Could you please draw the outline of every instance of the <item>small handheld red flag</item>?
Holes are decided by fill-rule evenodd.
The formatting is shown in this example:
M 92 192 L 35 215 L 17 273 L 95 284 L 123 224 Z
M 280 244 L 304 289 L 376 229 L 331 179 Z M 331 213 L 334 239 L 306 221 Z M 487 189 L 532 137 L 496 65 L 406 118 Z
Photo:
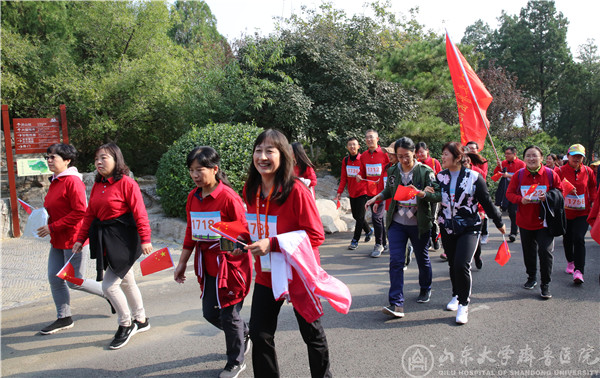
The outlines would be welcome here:
M 170 268 L 174 266 L 168 247 L 165 247 L 149 255 L 143 260 L 140 262 L 140 266 L 143 277 L 144 276 L 160 271 Z
M 562 188 L 563 196 L 566 196 L 572 192 L 572 191 L 575 187 L 565 178 L 564 177 L 562 184 Z
M 209 225 L 209 229 L 228 239 L 233 242 L 240 242 L 238 238 L 241 236 L 248 241 L 249 237 L 249 232 L 247 228 L 242 223 L 238 220 L 231 222 L 219 222 Z M 242 243 L 240 244 L 247 245 Z
M 419 191 L 413 188 L 408 187 L 400 185 L 398 185 L 397 189 L 394 196 L 394 200 L 399 201 L 406 201 L 411 199 L 415 197 L 419 192 Z
M 73 266 L 70 262 L 70 258 L 69 260 L 65 265 L 56 275 L 58 277 L 62 279 L 72 283 L 80 286 L 83 284 L 84 280 L 80 278 L 75 277 L 74 267 Z
M 502 244 L 500 246 L 498 250 L 496 255 L 495 260 L 499 265 L 504 266 L 509 260 L 511 256 L 507 241 L 505 239 Z
M 498 172 L 493 175 L 492 175 L 491 179 L 495 182 L 499 181 L 499 180 L 502 176 L 503 173 L 502 172 Z
M 336 202 L 336 209 L 339 209 L 341 205 L 340 201 L 338 199 Z
M 31 214 L 32 212 L 35 208 L 24 201 L 18 198 L 19 199 L 17 199 L 20 205 L 24 208 L 27 213 L 27 214 Z
M 590 233 L 591 237 L 599 244 L 600 244 L 600 220 L 596 219 L 593 226 L 592 227 Z
M 538 186 L 538 184 L 532 184 L 528 190 L 526 192 L 524 196 L 525 197 L 529 196 L 529 195 L 533 194 Z

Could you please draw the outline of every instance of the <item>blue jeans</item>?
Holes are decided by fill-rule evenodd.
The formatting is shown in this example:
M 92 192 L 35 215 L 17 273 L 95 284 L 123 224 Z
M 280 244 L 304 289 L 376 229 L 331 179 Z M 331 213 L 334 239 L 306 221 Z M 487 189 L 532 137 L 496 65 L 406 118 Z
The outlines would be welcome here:
M 428 253 L 430 237 L 429 233 L 419 235 L 418 226 L 408 226 L 392 221 L 388 231 L 388 235 L 390 255 L 390 265 L 389 270 L 390 278 L 389 301 L 390 305 L 403 306 L 404 301 L 403 292 L 405 256 L 407 243 L 409 238 L 413 247 L 419 270 L 419 282 L 420 288 L 430 290 L 432 281 L 432 268 Z
M 69 288 L 83 291 L 103 297 L 101 283 L 93 280 L 85 279 L 84 284 L 80 286 L 64 280 L 55 275 L 61 270 L 72 255 L 71 249 L 59 249 L 51 247 L 48 260 L 48 278 L 53 298 L 57 312 L 57 318 L 71 317 Z M 87 246 L 79 253 L 74 255 L 70 261 L 74 269 L 75 277 L 82 278 L 86 268 L 87 256 L 89 253 L 89 247 Z

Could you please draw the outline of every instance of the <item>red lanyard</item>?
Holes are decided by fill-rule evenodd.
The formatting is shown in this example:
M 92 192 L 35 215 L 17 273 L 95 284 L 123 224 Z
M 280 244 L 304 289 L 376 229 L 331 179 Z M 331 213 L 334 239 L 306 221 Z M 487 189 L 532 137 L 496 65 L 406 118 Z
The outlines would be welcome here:
M 258 240 L 262 239 L 262 233 L 259 208 L 260 210 L 260 204 L 261 186 L 259 185 L 256 195 L 256 208 L 257 226 Z M 270 202 L 271 196 L 274 188 L 274 184 L 271 188 L 267 197 L 267 200 L 265 212 L 265 237 L 269 237 L 268 218 L 268 213 Z

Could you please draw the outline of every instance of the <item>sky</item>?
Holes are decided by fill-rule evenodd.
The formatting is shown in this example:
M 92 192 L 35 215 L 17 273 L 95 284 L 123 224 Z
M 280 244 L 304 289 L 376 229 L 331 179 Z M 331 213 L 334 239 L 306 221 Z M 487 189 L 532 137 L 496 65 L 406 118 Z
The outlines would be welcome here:
M 493 29 L 497 29 L 499 25 L 497 19 L 503 10 L 510 15 L 519 15 L 521 8 L 526 8 L 527 0 L 505 0 L 501 1 L 467 0 L 442 1 L 438 0 L 391 0 L 392 5 L 391 10 L 398 16 L 409 16 L 409 9 L 419 6 L 419 12 L 416 18 L 419 23 L 439 34 L 443 34 L 447 28 L 452 40 L 457 44 L 462 38 L 466 27 L 481 19 Z M 310 8 L 317 8 L 321 1 L 315 0 L 205 0 L 217 20 L 217 28 L 230 42 L 244 34 L 252 34 L 257 31 L 264 36 L 274 31 L 274 16 L 287 18 L 293 13 L 300 13 L 301 5 L 306 5 Z M 567 36 L 567 41 L 574 57 L 577 56 L 578 47 L 590 39 L 595 39 L 595 45 L 600 46 L 600 28 L 597 24 L 600 11 L 600 2 L 596 0 L 555 0 L 557 11 L 562 13 L 569 21 Z M 348 15 L 359 14 L 371 15 L 370 10 L 364 7 L 365 0 L 332 0 L 334 7 L 344 10 Z

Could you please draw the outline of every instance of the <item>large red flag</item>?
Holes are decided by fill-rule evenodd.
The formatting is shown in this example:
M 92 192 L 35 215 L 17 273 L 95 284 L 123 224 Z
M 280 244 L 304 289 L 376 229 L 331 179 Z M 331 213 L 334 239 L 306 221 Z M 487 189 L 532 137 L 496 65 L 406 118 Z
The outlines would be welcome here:
M 149 255 L 145 259 L 140 262 L 140 266 L 143 277 L 144 276 L 160 271 L 170 268 L 174 266 L 168 247 L 165 247 Z
M 511 256 L 507 241 L 505 239 L 502 244 L 500 246 L 498 250 L 496 255 L 495 260 L 499 265 L 504 266 L 509 260 Z
M 397 189 L 394 196 L 394 200 L 399 201 L 406 201 L 411 199 L 415 197 L 419 192 L 418 190 L 408 187 L 400 185 L 398 185 Z
M 84 280 L 80 278 L 75 277 L 74 266 L 70 263 L 70 259 L 65 265 L 56 275 L 58 277 L 64 280 L 68 281 L 72 283 L 80 286 L 83 284 Z
M 471 141 L 477 142 L 480 151 L 483 149 L 489 123 L 485 113 L 493 98 L 464 57 L 451 41 L 447 32 L 446 37 L 446 51 L 448 64 L 456 96 L 461 135 L 461 143 L 464 145 Z

